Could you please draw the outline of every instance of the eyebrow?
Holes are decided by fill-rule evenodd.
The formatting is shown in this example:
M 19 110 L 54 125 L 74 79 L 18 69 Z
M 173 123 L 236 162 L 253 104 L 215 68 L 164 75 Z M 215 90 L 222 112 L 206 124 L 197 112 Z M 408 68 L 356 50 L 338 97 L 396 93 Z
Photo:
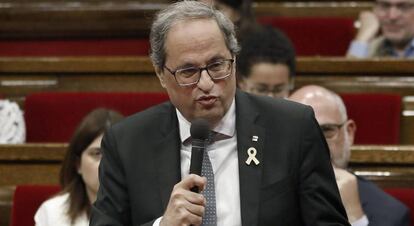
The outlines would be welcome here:
M 214 63 L 220 60 L 228 59 L 226 57 L 220 54 L 219 54 L 212 57 L 208 60 L 206 62 L 206 66 L 212 63 Z M 197 65 L 196 65 L 192 63 L 188 62 L 185 63 L 175 68 L 174 70 L 177 70 L 191 68 L 197 68 L 201 66 Z

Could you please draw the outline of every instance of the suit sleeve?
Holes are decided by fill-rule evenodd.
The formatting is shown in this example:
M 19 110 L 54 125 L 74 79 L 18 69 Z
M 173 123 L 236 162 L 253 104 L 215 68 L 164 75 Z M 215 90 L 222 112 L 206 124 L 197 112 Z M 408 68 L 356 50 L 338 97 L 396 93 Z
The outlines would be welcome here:
M 116 140 L 110 128 L 105 134 L 101 143 L 102 153 L 102 157 L 99 168 L 99 178 L 100 184 L 96 202 L 92 206 L 91 213 L 90 226 L 111 226 L 132 225 L 131 210 L 129 200 L 125 173 L 122 166 L 122 162 L 117 149 Z M 152 225 L 154 221 L 151 221 L 141 225 L 148 226 Z
M 331 226 L 336 225 L 349 225 L 345 210 L 342 204 L 331 163 L 330 158 L 329 150 L 324 137 L 317 123 L 312 109 L 308 107 L 304 114 L 304 118 L 301 133 L 301 143 L 299 161 L 300 170 L 299 175 L 299 184 L 300 206 L 303 220 L 305 225 Z

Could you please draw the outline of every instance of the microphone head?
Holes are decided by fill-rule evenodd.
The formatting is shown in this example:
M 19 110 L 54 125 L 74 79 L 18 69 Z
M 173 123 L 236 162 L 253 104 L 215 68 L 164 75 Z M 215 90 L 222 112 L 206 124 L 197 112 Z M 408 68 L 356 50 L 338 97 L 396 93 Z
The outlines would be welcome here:
M 190 128 L 190 133 L 192 138 L 195 139 L 204 140 L 208 139 L 210 129 L 209 128 L 209 124 L 207 120 L 202 118 L 198 118 L 193 121 Z

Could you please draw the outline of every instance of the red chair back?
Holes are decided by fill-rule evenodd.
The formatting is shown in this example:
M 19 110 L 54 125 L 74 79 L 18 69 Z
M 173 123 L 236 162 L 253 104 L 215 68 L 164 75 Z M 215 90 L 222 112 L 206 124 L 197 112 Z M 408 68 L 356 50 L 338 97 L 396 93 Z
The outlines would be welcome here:
M 357 125 L 357 130 L 354 144 L 399 144 L 400 136 L 401 101 L 401 96 L 393 94 L 368 94 L 360 93 L 358 94 L 341 94 L 342 97 L 347 109 L 348 114 L 348 118 L 353 119 Z
M 68 142 L 76 127 L 85 115 L 96 108 L 103 107 L 115 110 L 127 116 L 145 109 L 152 106 L 168 100 L 168 95 L 165 93 L 53 93 L 41 93 L 31 94 L 26 97 L 25 106 L 25 117 L 27 130 L 27 142 Z
M 259 23 L 269 25 L 276 27 L 283 31 L 291 40 L 295 47 L 296 53 L 299 56 L 313 56 L 317 55 L 328 56 L 343 56 L 345 55 L 349 45 L 355 34 L 355 30 L 353 26 L 353 21 L 351 18 L 329 17 L 272 17 L 262 17 L 258 18 Z
M 11 216 L 10 226 L 34 226 L 34 216 L 37 210 L 42 203 L 49 198 L 55 194 L 60 190 L 60 187 L 56 185 L 18 185 L 14 193 Z

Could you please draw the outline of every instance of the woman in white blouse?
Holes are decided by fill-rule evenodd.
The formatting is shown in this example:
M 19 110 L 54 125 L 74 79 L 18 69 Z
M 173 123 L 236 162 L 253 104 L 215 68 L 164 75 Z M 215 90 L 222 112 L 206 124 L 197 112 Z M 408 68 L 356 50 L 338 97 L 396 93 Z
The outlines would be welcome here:
M 123 116 L 117 112 L 110 110 L 101 108 L 93 111 L 86 116 L 76 130 L 70 142 L 60 173 L 60 182 L 62 189 L 60 193 L 44 202 L 37 211 L 34 218 L 36 226 L 88 226 L 91 204 L 95 201 L 99 185 L 98 176 L 98 168 L 101 157 L 100 145 L 104 131 L 114 123 L 121 120 Z

